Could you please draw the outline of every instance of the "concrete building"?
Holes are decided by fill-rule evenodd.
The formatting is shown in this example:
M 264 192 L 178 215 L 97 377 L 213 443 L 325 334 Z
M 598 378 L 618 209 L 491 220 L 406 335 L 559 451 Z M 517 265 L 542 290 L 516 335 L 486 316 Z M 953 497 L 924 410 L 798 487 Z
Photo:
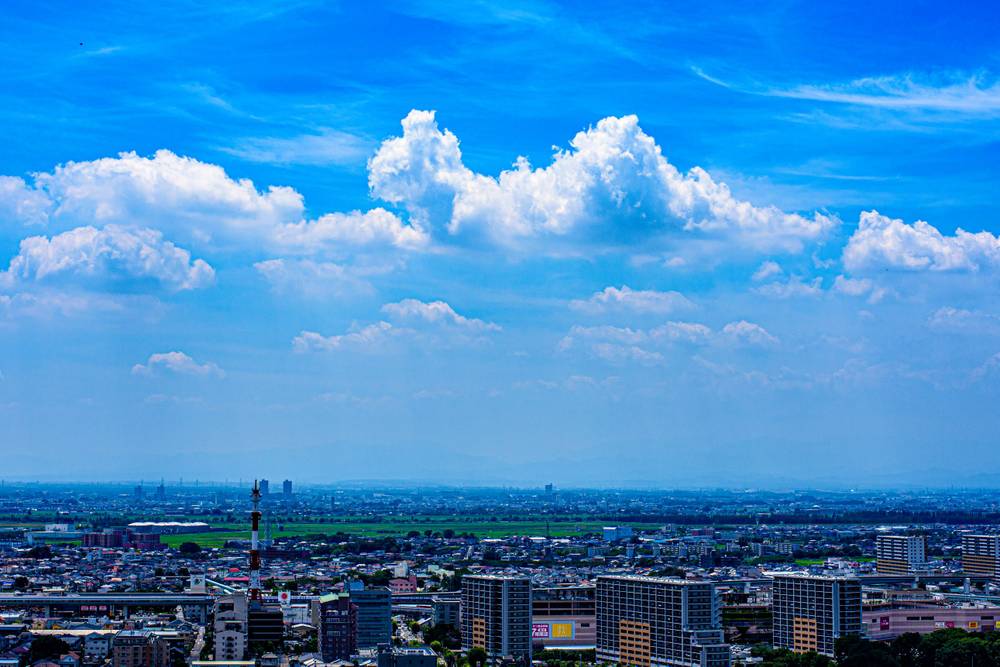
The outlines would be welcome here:
M 602 530 L 603 539 L 606 541 L 613 542 L 632 538 L 633 534 L 633 529 L 629 526 L 605 526 Z
M 259 482 L 259 490 L 262 497 L 267 497 L 269 494 L 269 479 L 261 479 Z
M 283 481 L 282 488 L 282 493 L 285 498 L 290 498 L 293 494 L 292 485 L 292 481 L 287 479 Z
M 437 667 L 437 656 L 431 648 L 425 646 L 413 647 L 399 647 L 383 646 L 377 652 L 376 667 Z
M 321 597 L 314 602 L 314 623 L 318 630 L 318 643 L 324 662 L 333 662 L 337 660 L 349 660 L 357 651 L 357 607 L 352 603 L 348 594 L 333 593 Z
M 1000 535 L 977 535 L 963 534 L 961 540 L 963 569 L 966 574 L 987 576 L 1000 579 Z
M 375 587 L 361 590 L 351 590 L 349 594 L 350 601 L 356 608 L 357 623 L 356 640 L 357 649 L 369 649 L 392 643 L 392 608 L 391 593 L 387 587 Z
M 772 594 L 773 624 L 773 645 L 778 648 L 785 648 L 797 652 L 813 651 L 829 657 L 834 657 L 834 646 L 836 639 L 854 634 L 859 636 L 862 632 L 862 594 L 860 582 L 857 578 L 807 575 L 792 573 L 774 575 Z
M 460 601 L 442 597 L 434 596 L 432 599 L 432 604 L 433 614 L 432 619 L 434 625 L 449 625 L 458 628 L 460 623 Z
M 136 630 L 125 630 L 116 634 L 111 645 L 112 667 L 169 667 L 171 660 L 169 645 L 150 631 Z
M 531 626 L 532 604 L 532 585 L 529 577 L 468 575 L 462 578 L 461 619 L 462 648 L 467 651 L 475 647 L 484 648 L 492 663 L 508 658 L 527 664 L 531 661 L 532 649 Z
M 535 647 L 544 649 L 561 648 L 592 648 L 596 646 L 596 590 L 594 586 L 562 586 L 553 588 L 537 588 L 533 590 L 532 609 L 532 636 Z
M 216 661 L 236 661 L 243 660 L 246 655 L 248 644 L 248 602 L 245 594 L 240 593 L 218 597 L 215 603 L 213 627 L 214 633 L 214 653 Z
M 877 558 L 876 567 L 879 574 L 892 575 L 904 575 L 922 572 L 926 569 L 926 538 L 922 535 L 878 535 L 876 539 L 876 548 Z
M 632 576 L 603 576 L 598 578 L 596 590 L 596 611 L 597 617 L 596 650 L 597 661 L 639 667 L 727 667 L 730 663 L 730 650 L 723 637 L 719 608 L 713 584 L 679 579 Z

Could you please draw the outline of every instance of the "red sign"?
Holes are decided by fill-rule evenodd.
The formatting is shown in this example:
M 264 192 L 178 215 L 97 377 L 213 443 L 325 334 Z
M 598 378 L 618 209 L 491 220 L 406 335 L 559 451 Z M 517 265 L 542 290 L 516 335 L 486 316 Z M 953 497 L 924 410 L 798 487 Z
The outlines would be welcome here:
M 532 639 L 545 639 L 550 637 L 550 627 L 548 623 L 532 624 Z

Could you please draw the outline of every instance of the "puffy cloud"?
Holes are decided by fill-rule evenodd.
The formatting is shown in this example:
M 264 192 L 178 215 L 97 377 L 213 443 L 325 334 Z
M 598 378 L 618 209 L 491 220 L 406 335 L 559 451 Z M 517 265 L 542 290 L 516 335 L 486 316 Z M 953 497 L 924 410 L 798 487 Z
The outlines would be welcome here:
M 210 362 L 202 364 L 197 363 L 194 359 L 185 353 L 178 351 L 173 351 L 162 353 L 155 353 L 150 356 L 145 364 L 135 364 L 131 370 L 132 374 L 150 376 L 160 369 L 174 373 L 186 375 L 224 377 L 225 373 L 215 364 Z
M 414 299 L 405 299 L 399 302 L 386 304 L 382 307 L 382 311 L 391 317 L 401 320 L 416 320 L 434 324 L 452 325 L 464 329 L 475 331 L 500 331 L 501 327 L 497 324 L 473 318 L 468 318 L 459 314 L 447 303 L 442 301 L 424 302 Z
M 620 288 L 610 286 L 602 290 L 594 293 L 588 300 L 574 300 L 570 302 L 570 307 L 576 310 L 591 313 L 600 313 L 612 310 L 628 310 L 641 313 L 665 314 L 683 308 L 689 308 L 694 305 L 684 296 L 680 293 L 675 291 L 634 290 L 625 285 Z
M 865 278 L 849 278 L 843 275 L 839 275 L 835 278 L 832 290 L 838 293 L 856 297 L 868 295 L 868 302 L 873 304 L 881 301 L 887 296 L 893 293 L 892 289 L 876 285 L 871 279 Z
M 163 239 L 161 232 L 150 229 L 129 229 L 111 225 L 105 228 L 81 227 L 51 237 L 35 236 L 21 240 L 19 253 L 12 259 L 7 270 L 0 274 L 0 286 L 12 287 L 35 281 L 41 282 L 63 278 L 106 282 L 128 280 L 154 280 L 172 291 L 187 290 L 208 286 L 214 282 L 214 270 L 202 259 L 192 260 L 189 252 Z
M 340 335 L 324 336 L 316 332 L 308 331 L 303 331 L 293 339 L 293 348 L 296 352 L 327 351 L 337 350 L 349 347 L 362 348 L 371 348 L 377 346 L 394 337 L 403 334 L 405 330 L 395 328 L 388 322 L 382 321 Z
M 781 266 L 776 262 L 772 260 L 767 260 L 762 263 L 752 276 L 752 281 L 759 282 L 765 280 L 773 276 L 779 275 L 783 272 Z
M 311 252 L 324 247 L 375 245 L 391 246 L 404 249 L 418 249 L 427 245 L 430 239 L 421 229 L 404 224 L 398 217 L 382 208 L 376 208 L 366 212 L 357 211 L 327 214 L 313 220 L 286 224 L 274 230 L 274 241 L 278 245 L 293 251 Z
M 6 177 L 0 184 L 0 212 L 15 207 L 22 217 L 64 228 L 85 224 L 153 225 L 196 244 L 210 243 L 226 247 L 245 244 L 267 246 L 304 254 L 360 245 L 379 244 L 411 249 L 423 246 L 427 239 L 421 230 L 403 224 L 398 217 L 384 209 L 333 213 L 306 220 L 303 196 L 291 187 L 271 186 L 261 191 L 248 179 L 233 179 L 222 167 L 160 149 L 150 158 L 131 152 L 91 161 L 65 163 L 46 173 L 35 174 L 33 189 L 22 180 Z
M 970 233 L 958 228 L 954 235 L 944 235 L 935 227 L 924 221 L 917 221 L 911 225 L 882 215 L 873 210 L 861 214 L 858 228 L 850 238 L 843 252 L 843 264 L 849 270 L 858 272 L 891 269 L 914 271 L 976 271 L 993 269 L 1000 265 L 1000 239 L 989 232 Z
M 779 340 L 765 329 L 757 324 L 741 320 L 742 321 L 732 322 L 724 326 L 721 331 L 722 336 L 727 338 L 733 342 L 741 344 L 765 346 L 777 344 Z
M 16 177 L 0 176 L 0 223 L 11 221 L 29 225 L 44 224 L 49 214 L 50 202 L 47 196 L 42 192 L 29 187 L 23 179 Z
M 653 139 L 642 131 L 635 116 L 609 117 L 573 137 L 568 150 L 557 151 L 550 166 L 534 169 L 523 157 L 496 178 L 475 173 L 464 165 L 457 137 L 448 130 L 439 130 L 433 112 L 413 110 L 402 122 L 403 136 L 386 140 L 369 163 L 369 183 L 373 196 L 405 207 L 419 226 L 452 235 L 484 236 L 509 246 L 538 237 L 575 237 L 611 246 L 684 231 L 701 236 L 728 238 L 753 248 L 799 251 L 805 242 L 820 239 L 838 223 L 820 213 L 809 217 L 786 213 L 774 207 L 758 207 L 733 197 L 726 184 L 715 182 L 705 170 L 696 167 L 684 175 L 666 160 Z
M 808 282 L 804 282 L 800 276 L 794 276 L 785 282 L 774 282 L 755 288 L 755 292 L 767 297 L 781 299 L 822 296 L 823 292 L 822 285 L 822 278 L 818 277 Z

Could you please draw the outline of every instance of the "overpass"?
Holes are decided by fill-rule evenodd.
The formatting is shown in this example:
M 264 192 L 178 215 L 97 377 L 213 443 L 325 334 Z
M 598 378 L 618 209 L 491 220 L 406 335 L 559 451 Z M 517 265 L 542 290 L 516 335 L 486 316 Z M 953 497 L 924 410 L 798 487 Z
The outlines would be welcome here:
M 133 609 L 158 609 L 183 607 L 188 618 L 196 616 L 201 624 L 206 623 L 209 609 L 214 603 L 214 597 L 206 593 L 69 593 L 65 594 L 0 594 L 0 608 L 39 608 L 44 610 L 46 618 L 56 611 L 87 612 L 105 613 L 109 616 L 117 612 L 127 619 Z M 189 616 L 188 611 L 195 612 Z

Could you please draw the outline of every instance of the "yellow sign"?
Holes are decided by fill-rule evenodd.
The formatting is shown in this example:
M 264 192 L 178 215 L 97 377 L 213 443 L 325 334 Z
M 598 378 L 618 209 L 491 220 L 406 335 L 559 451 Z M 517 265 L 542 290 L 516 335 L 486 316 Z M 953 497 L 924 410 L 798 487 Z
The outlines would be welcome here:
M 969 621 L 968 624 L 968 628 L 972 629 L 976 629 L 980 626 L 978 621 Z
M 554 638 L 573 638 L 573 622 L 563 622 L 561 623 L 551 623 L 551 636 Z

